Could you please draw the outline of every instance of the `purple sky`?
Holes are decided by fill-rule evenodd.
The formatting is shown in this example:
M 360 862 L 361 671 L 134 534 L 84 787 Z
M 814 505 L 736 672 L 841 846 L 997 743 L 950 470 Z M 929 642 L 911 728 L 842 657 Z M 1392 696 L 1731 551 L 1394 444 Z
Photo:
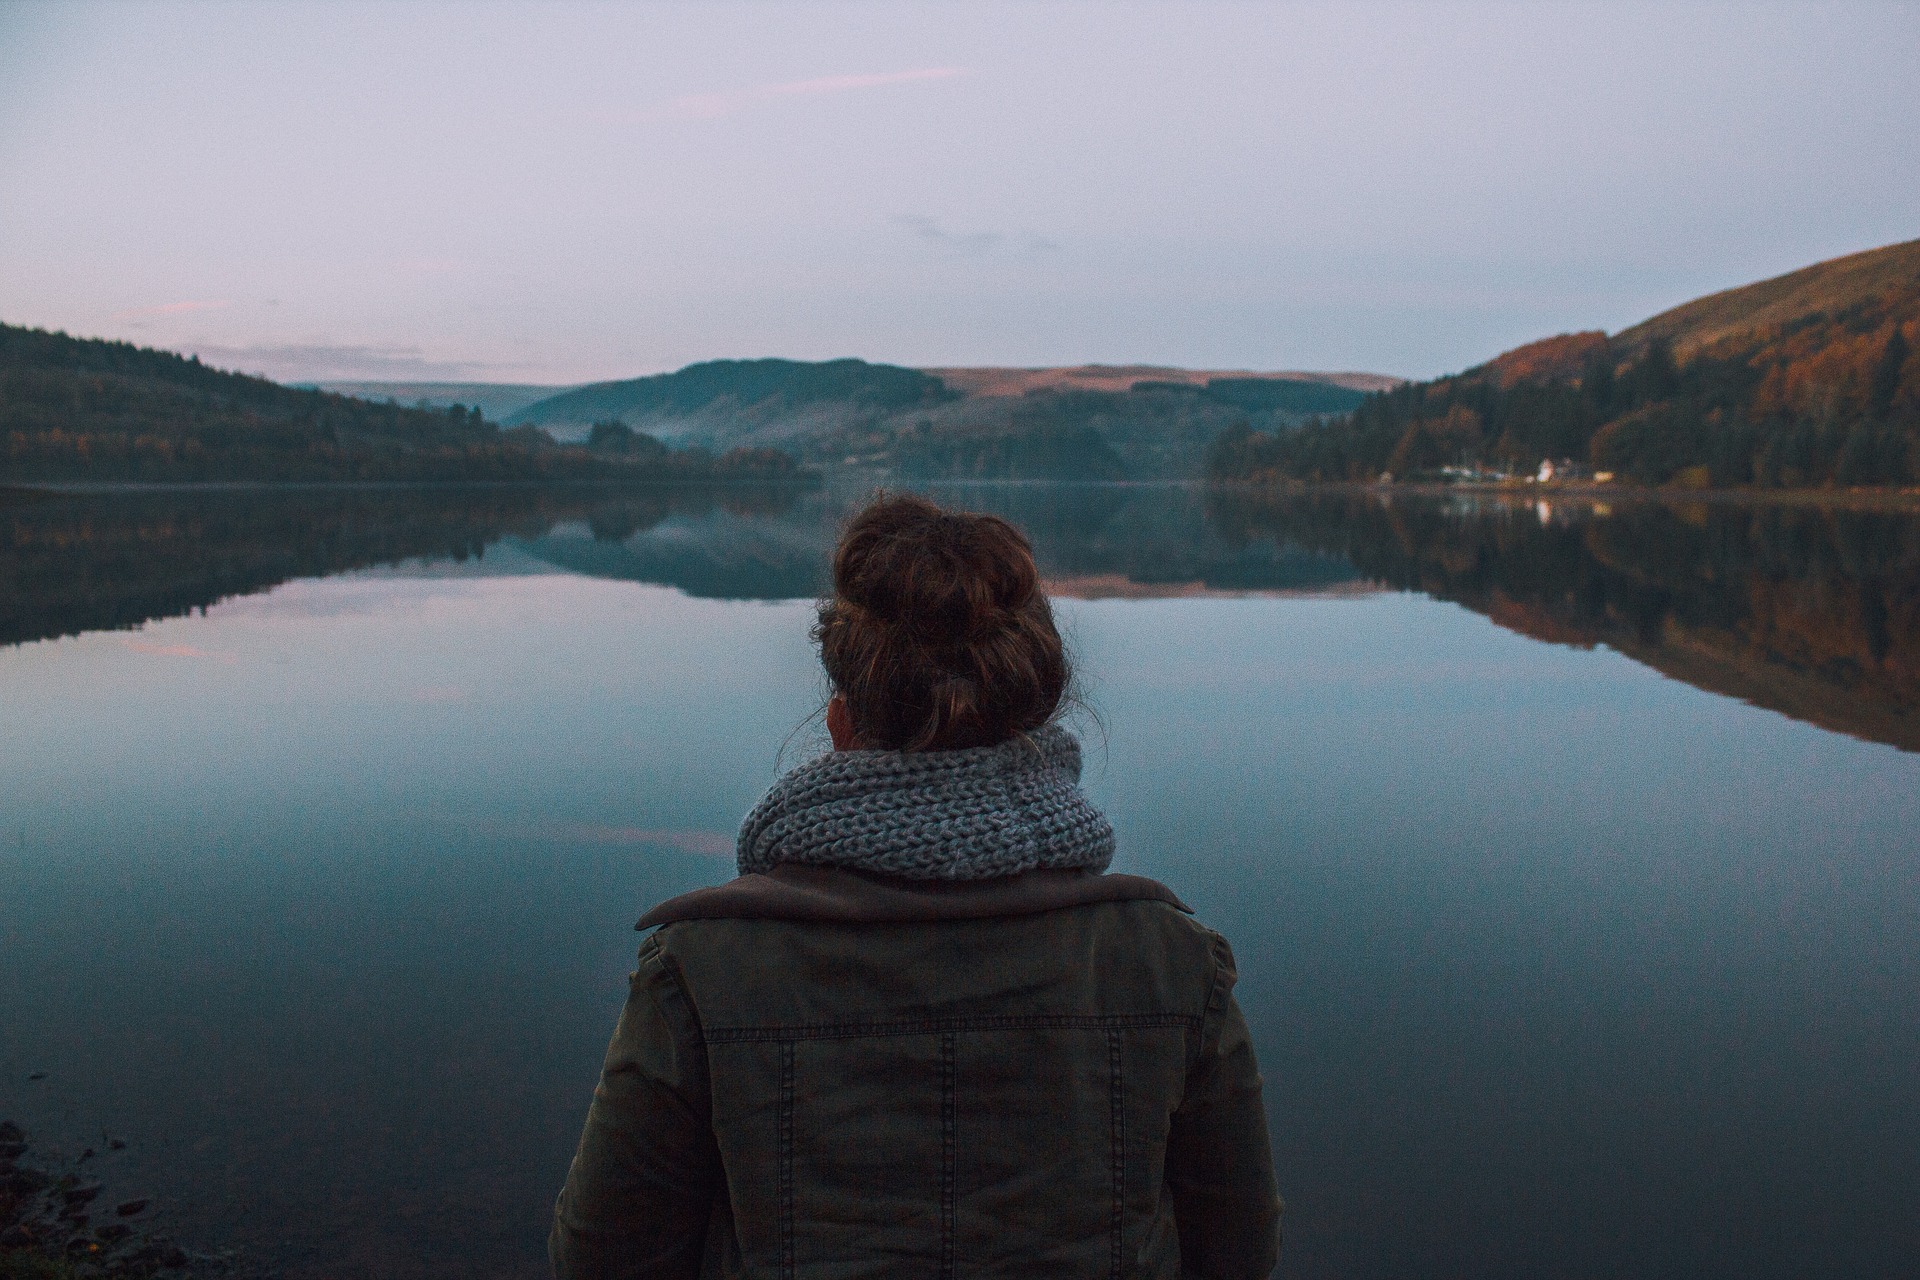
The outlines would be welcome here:
M 1624 326 L 1679 300 L 1920 233 L 1920 4 L 1880 3 L 1043 3 L 352 4 L 0 3 L 0 319 L 170 347 L 278 377 L 571 381 L 646 373 L 719 356 L 863 357 L 914 364 L 1156 363 L 1437 374 L 1556 330 Z

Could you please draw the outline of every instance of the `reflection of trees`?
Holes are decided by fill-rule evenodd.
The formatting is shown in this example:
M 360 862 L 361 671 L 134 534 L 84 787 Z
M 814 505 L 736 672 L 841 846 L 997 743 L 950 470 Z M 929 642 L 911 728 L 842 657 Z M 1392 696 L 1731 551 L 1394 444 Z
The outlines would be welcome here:
M 1317 589 L 1355 581 L 1358 575 L 1344 560 L 1292 545 L 1258 540 L 1232 546 L 1210 528 L 1198 489 L 1075 485 L 942 485 L 931 488 L 934 497 L 950 507 L 1001 514 L 1029 533 L 1044 574 L 1059 587 L 1105 593 L 1127 583 L 1147 594 L 1208 590 Z M 722 509 L 700 514 L 685 512 L 620 537 L 620 526 L 591 524 L 592 540 L 563 528 L 525 545 L 541 560 L 587 575 L 674 585 L 696 596 L 727 598 L 795 598 L 816 595 L 827 587 L 827 565 L 840 528 L 866 494 L 810 494 L 776 515 Z
M 864 498 L 778 485 L 622 487 L 365 487 L 52 496 L 0 493 L 0 645 L 129 625 L 180 614 L 285 581 L 412 559 L 468 560 L 503 537 L 556 566 L 596 576 L 669 585 L 703 597 L 768 599 L 810 596 L 825 588 L 827 560 L 841 523 Z M 1196 490 L 1093 486 L 961 486 L 939 493 L 951 505 L 998 512 L 1029 530 L 1049 577 L 1119 579 L 1147 590 L 1309 588 L 1350 581 L 1355 573 L 1339 558 L 1263 540 L 1231 544 L 1210 528 Z
M 1030 532 L 1045 574 L 1071 591 L 1106 592 L 1131 583 L 1147 595 L 1192 590 L 1312 589 L 1365 580 L 1465 604 L 1507 627 L 1557 644 L 1607 644 L 1677 678 L 1840 730 L 1920 751 L 1920 519 L 1896 514 L 1763 505 L 1624 503 L 1608 515 L 1566 504 L 1552 510 L 1491 500 L 1391 500 L 1353 494 L 1038 485 L 939 487 L 935 496 L 951 505 L 1005 515 Z M 501 488 L 336 488 L 96 496 L 0 494 L 0 645 L 138 624 L 288 581 L 411 559 L 468 560 L 503 537 L 551 564 L 595 576 L 670 585 L 699 596 L 767 599 L 811 596 L 826 587 L 826 564 L 840 525 L 863 497 L 777 487 Z
M 1029 533 L 1044 574 L 1053 580 L 1116 577 L 1146 588 L 1199 588 L 1224 591 L 1317 589 L 1356 581 L 1359 576 L 1343 557 L 1289 542 L 1225 537 L 1209 518 L 1203 490 L 1187 487 L 1084 486 L 935 487 L 935 498 L 952 505 L 1002 515 Z
M 1516 631 L 1560 643 L 1609 645 L 1678 679 L 1853 734 L 1920 751 L 1920 519 L 1896 513 L 1772 505 L 1628 503 L 1604 515 L 1580 506 L 1541 515 L 1533 506 L 1488 502 L 1478 506 L 1343 494 L 1294 495 L 1220 490 L 1209 495 L 1209 514 L 1228 541 L 1269 538 L 1340 555 L 1381 583 L 1461 603 Z
M 770 510 L 795 501 L 796 491 L 776 486 L 735 490 L 711 486 L 605 489 L 502 486 L 482 488 L 320 488 L 249 492 L 193 492 L 56 496 L 0 491 L 0 645 L 135 625 L 151 619 L 175 616 L 297 577 L 319 576 L 415 558 L 466 561 L 502 537 L 538 538 L 561 520 L 582 520 L 597 531 L 644 529 L 675 513 L 723 509 Z

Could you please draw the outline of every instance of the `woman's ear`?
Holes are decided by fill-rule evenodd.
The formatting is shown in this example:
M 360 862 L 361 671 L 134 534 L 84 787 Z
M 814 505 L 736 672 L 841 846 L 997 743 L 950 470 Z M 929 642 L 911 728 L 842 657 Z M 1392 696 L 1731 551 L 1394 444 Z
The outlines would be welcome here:
M 836 693 L 831 697 L 826 710 L 826 724 L 835 751 L 847 751 L 857 749 L 851 714 L 843 695 Z

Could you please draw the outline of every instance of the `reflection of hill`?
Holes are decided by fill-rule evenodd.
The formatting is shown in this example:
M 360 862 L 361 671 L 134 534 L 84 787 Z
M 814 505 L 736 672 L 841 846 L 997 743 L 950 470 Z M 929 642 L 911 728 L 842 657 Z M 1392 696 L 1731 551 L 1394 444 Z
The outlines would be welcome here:
M 1606 644 L 1674 678 L 1855 736 L 1920 751 L 1920 519 L 1894 513 L 1706 503 L 1683 506 L 1649 503 L 1555 510 L 1491 503 L 1476 511 L 1440 502 L 1383 502 L 1363 496 L 1283 497 L 1221 492 L 1210 499 L 1215 517 L 1231 536 L 1265 535 L 1349 557 L 1359 569 L 1389 584 L 1461 603 L 1516 631 L 1560 644 Z
M 1317 590 L 1353 583 L 1359 576 L 1344 560 L 1259 539 L 1231 546 L 1209 527 L 1199 490 L 1175 487 L 1146 489 L 1115 486 L 998 485 L 946 487 L 935 495 L 951 506 L 1000 514 L 1030 533 L 1044 574 L 1061 594 L 1148 596 L 1223 591 Z M 526 550 L 542 560 L 579 573 L 675 586 L 697 596 L 728 598 L 794 598 L 815 596 L 827 586 L 827 564 L 838 529 L 859 499 L 810 495 L 774 519 L 753 519 L 723 510 L 669 520 L 629 535 L 563 526 L 525 544 Z
M 810 597 L 825 588 L 827 560 L 841 523 L 860 499 L 780 486 L 694 486 L 629 489 L 505 487 L 408 487 L 154 492 L 83 496 L 0 492 L 0 645 L 136 625 L 286 582 L 412 559 L 464 561 L 504 537 L 556 567 L 597 577 L 668 585 L 702 597 L 764 599 Z M 1255 539 L 1231 545 L 1210 528 L 1197 491 L 1091 486 L 977 486 L 945 494 L 956 505 L 998 511 L 1031 530 L 1047 577 L 1066 588 L 1101 595 L 1185 594 L 1213 590 L 1312 590 L 1354 582 L 1356 572 L 1335 556 Z
M 1360 582 L 1361 574 L 1342 557 L 1261 537 L 1229 540 L 1208 519 L 1204 495 L 1198 488 L 1087 486 L 1066 489 L 1043 486 L 957 487 L 936 493 L 943 501 L 1004 516 L 1031 534 L 1043 572 L 1058 586 L 1085 579 L 1097 594 L 1119 594 L 1100 579 L 1119 577 L 1136 589 L 1125 594 L 1192 594 L 1195 588 L 1225 592 L 1318 590 Z
M 1031 533 L 1046 578 L 1058 594 L 1133 597 L 1247 591 L 1354 590 L 1380 583 L 1462 603 L 1508 628 L 1555 644 L 1608 645 L 1674 678 L 1852 735 L 1920 751 L 1920 520 L 1905 514 L 1720 503 L 1537 507 L 1490 500 L 1382 500 L 1360 494 L 1282 494 L 1169 487 L 1005 485 L 944 487 L 935 494 L 951 505 L 1006 515 Z M 497 487 L 323 489 L 90 496 L 0 493 L 0 645 L 142 623 L 287 581 L 411 559 L 465 561 L 505 537 L 545 562 L 591 576 L 668 585 L 705 598 L 807 598 L 821 591 L 836 530 L 861 496 L 779 488 L 661 487 L 642 491 Z
M 497 488 L 323 488 L 252 492 L 188 492 L 70 496 L 0 494 L 0 645 L 135 625 L 152 619 L 175 616 L 297 577 L 318 576 L 417 558 L 464 561 L 506 534 L 536 539 L 559 520 L 580 520 L 605 529 L 630 531 L 655 524 L 678 511 L 703 510 L 722 504 L 770 509 L 792 498 L 791 490 L 728 490 L 711 487 L 626 490 Z
M 834 528 L 817 520 L 772 520 L 713 510 L 696 516 L 683 516 L 614 540 L 598 530 L 562 526 L 523 544 L 525 551 L 548 563 L 586 576 L 673 586 L 695 597 L 726 599 L 790 599 L 816 596 L 824 587 Z

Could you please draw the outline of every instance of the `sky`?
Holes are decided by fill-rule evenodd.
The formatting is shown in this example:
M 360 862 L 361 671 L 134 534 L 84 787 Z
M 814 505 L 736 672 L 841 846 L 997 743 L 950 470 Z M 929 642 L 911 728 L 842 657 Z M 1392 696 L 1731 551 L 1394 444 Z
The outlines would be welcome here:
M 863 358 L 915 365 L 1122 363 L 1439 375 L 1556 331 L 1625 326 L 1688 298 L 1920 234 L 1920 3 L 1329 2 L 980 2 L 360 3 L 0 0 L 0 320 L 198 353 L 212 363 L 281 378 L 572 382 L 647 374 L 717 357 Z

